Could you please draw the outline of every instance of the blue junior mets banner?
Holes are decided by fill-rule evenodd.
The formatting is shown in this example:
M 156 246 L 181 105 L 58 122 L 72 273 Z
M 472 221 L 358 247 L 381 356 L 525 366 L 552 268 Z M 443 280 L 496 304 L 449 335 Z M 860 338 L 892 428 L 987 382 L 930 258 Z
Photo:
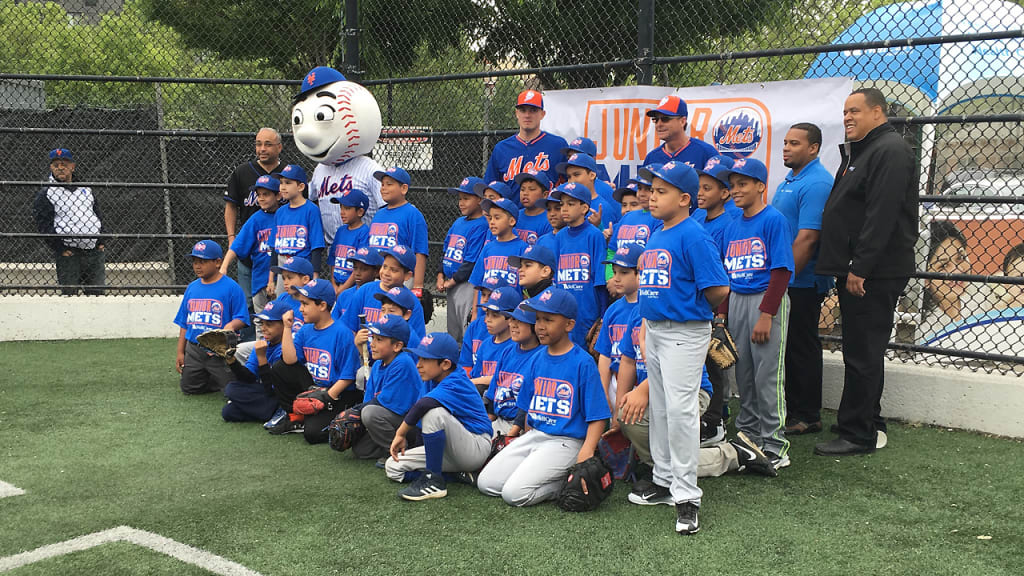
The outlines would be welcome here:
M 713 145 L 722 154 L 736 158 L 752 157 L 763 161 L 769 169 L 768 199 L 788 172 L 782 161 L 782 143 L 789 126 L 801 122 L 811 122 L 822 128 L 823 140 L 820 159 L 831 173 L 839 167 L 838 145 L 844 140 L 842 113 L 845 100 L 854 87 L 850 78 L 827 78 L 820 79 L 684 88 L 640 86 L 554 91 L 545 93 L 546 116 L 542 128 L 570 139 L 577 136 L 586 136 L 597 143 L 597 162 L 604 164 L 613 179 L 621 174 L 628 178 L 634 176 L 648 153 L 661 145 L 646 111 L 656 108 L 665 96 L 674 94 L 687 101 L 689 135 Z

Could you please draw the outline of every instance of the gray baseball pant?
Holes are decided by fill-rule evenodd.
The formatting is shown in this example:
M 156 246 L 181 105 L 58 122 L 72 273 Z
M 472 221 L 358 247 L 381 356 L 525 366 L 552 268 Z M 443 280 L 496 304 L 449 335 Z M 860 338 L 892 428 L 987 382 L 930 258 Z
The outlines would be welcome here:
M 395 433 L 403 421 L 404 416 L 397 414 L 378 404 L 367 404 L 362 408 L 360 416 L 367 433 L 358 440 L 352 447 L 353 456 L 360 459 L 377 459 L 388 455 Z
M 621 423 L 621 430 L 623 434 L 631 443 L 636 453 L 639 460 L 644 463 L 653 466 L 651 454 L 649 431 L 649 408 L 636 423 L 631 424 Z M 699 390 L 699 409 L 702 417 L 710 402 L 710 397 L 705 390 Z M 618 419 L 623 420 L 621 410 Z M 698 478 L 700 474 L 698 470 Z
M 188 395 L 209 393 L 223 390 L 232 378 L 232 373 L 223 359 L 210 353 L 196 343 L 187 340 L 183 369 L 180 378 L 179 385 L 183 393 Z
M 506 503 L 513 506 L 528 506 L 556 498 L 570 467 L 576 462 L 583 440 L 570 437 L 549 435 L 532 428 L 508 445 L 487 464 L 478 477 L 477 486 L 482 493 L 489 496 L 501 496 Z
M 784 296 L 778 312 L 772 319 L 769 341 L 763 344 L 751 343 L 751 334 L 761 314 L 759 308 L 764 292 L 755 294 L 730 294 L 728 326 L 736 344 L 737 353 L 736 374 L 737 387 L 740 395 L 740 409 L 735 421 L 736 428 L 744 433 L 763 450 L 785 457 L 790 444 L 785 437 L 786 404 L 784 387 L 786 338 L 789 312 L 789 296 Z
M 469 282 L 459 282 L 446 291 L 447 315 L 447 332 L 454 338 L 457 343 L 461 344 L 463 339 L 465 330 L 472 307 L 475 290 Z
M 499 433 L 507 435 L 513 426 L 515 422 L 504 418 L 498 417 L 492 422 L 493 434 L 496 437 Z
M 422 434 L 429 434 L 443 430 L 445 434 L 445 445 L 442 468 L 444 472 L 475 472 L 484 465 L 490 452 L 491 438 L 489 434 L 474 434 L 469 431 L 445 408 L 439 407 L 427 411 L 422 418 Z M 404 481 L 406 472 L 424 470 L 427 462 L 425 446 L 408 449 L 397 461 L 393 458 L 388 458 L 385 467 L 386 474 L 392 480 L 399 482 Z

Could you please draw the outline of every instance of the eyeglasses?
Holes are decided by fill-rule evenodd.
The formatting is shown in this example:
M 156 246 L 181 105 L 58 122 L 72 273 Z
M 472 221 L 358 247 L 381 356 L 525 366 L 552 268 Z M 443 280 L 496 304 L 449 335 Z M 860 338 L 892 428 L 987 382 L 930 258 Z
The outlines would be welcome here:
M 660 123 L 664 123 L 674 119 L 674 117 L 667 116 L 661 115 L 652 115 L 651 118 L 651 122 L 655 124 Z

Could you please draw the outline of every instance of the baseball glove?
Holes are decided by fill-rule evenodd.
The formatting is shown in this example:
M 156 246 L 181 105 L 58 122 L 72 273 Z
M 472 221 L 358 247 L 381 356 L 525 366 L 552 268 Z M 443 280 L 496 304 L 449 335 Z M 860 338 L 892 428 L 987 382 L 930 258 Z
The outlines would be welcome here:
M 718 367 L 723 370 L 731 367 L 736 363 L 737 355 L 735 344 L 729 332 L 725 326 L 721 324 L 717 324 L 713 327 L 708 353 L 709 359 Z
M 339 401 L 330 397 L 326 388 L 318 387 L 311 387 L 310 389 L 299 394 L 293 402 L 293 407 L 292 411 L 297 414 L 306 415 L 314 415 L 325 409 L 332 411 L 334 404 Z
M 492 459 L 501 451 L 513 441 L 517 437 L 511 436 L 507 436 L 503 433 L 499 433 L 492 439 L 490 456 L 489 454 L 488 461 Z
M 603 325 L 603 319 L 599 317 L 593 325 L 592 325 L 587 334 L 585 340 L 587 352 L 597 360 L 599 355 L 595 348 L 596 343 Z
M 614 483 L 613 474 L 598 453 L 594 456 L 570 468 L 569 473 L 556 501 L 557 506 L 565 511 L 578 512 L 592 511 L 612 493 Z
M 348 449 L 366 434 L 366 429 L 361 420 L 361 412 L 362 404 L 351 407 L 339 414 L 328 427 L 328 437 L 330 448 L 339 451 L 344 451 Z
M 236 332 L 229 330 L 212 330 L 199 335 L 197 339 L 198 344 L 211 352 L 218 357 L 225 359 L 234 356 L 238 342 L 238 336 Z
M 428 290 L 424 288 L 422 291 L 422 296 L 419 298 L 421 306 L 423 310 L 424 321 L 428 324 L 431 320 L 434 312 L 434 301 L 432 293 Z

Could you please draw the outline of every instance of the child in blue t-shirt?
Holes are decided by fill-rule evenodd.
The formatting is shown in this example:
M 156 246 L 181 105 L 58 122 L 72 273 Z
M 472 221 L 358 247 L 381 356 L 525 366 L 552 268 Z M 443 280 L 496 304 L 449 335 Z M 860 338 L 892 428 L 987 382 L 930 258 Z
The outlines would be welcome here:
M 654 232 L 662 227 L 662 222 L 651 215 L 649 208 L 651 192 L 651 182 L 638 174 L 638 177 L 630 180 L 629 185 L 635 187 L 635 197 L 640 209 L 623 214 L 609 238 L 609 250 L 614 251 L 625 244 L 639 244 L 643 246 Z M 625 204 L 629 188 L 615 190 L 615 195 Z M 651 169 L 657 169 L 661 165 L 652 165 L 644 168 Z
M 368 247 L 369 228 L 363 221 L 363 216 L 369 205 L 369 200 L 365 193 L 357 189 L 346 189 L 341 195 L 330 198 L 330 202 L 338 204 L 342 224 L 335 232 L 329 255 L 332 270 L 331 281 L 336 291 L 339 295 L 355 284 L 355 280 L 352 276 L 353 268 L 353 262 L 349 259 L 354 256 L 357 250 Z
M 276 226 L 275 214 L 279 206 L 279 182 L 267 174 L 258 178 L 254 186 L 257 203 L 260 210 L 252 214 L 242 227 L 225 256 L 220 269 L 221 274 L 226 275 L 230 264 L 237 258 L 251 267 L 251 286 L 243 286 L 243 290 L 248 290 L 251 295 L 254 309 L 260 310 L 275 296 L 275 287 L 270 275 L 271 259 L 274 247 L 274 233 Z
M 606 188 L 608 185 L 597 180 L 595 159 L 588 155 L 580 153 L 574 153 L 565 161 L 557 166 L 558 172 L 565 177 L 568 183 L 572 183 L 584 187 L 589 195 L 587 221 L 597 227 L 599 231 L 611 230 L 621 217 L 621 207 L 607 200 L 595 190 L 595 186 L 603 184 Z
M 275 175 L 279 177 L 281 199 L 287 203 L 279 208 L 275 216 L 275 253 L 280 257 L 297 256 L 309 260 L 313 267 L 315 279 L 320 274 L 322 253 L 325 245 L 321 214 L 317 206 L 307 200 L 304 194 L 307 186 L 306 171 L 299 165 L 291 164 Z M 277 282 L 278 293 L 283 291 L 282 283 Z
M 476 363 L 479 346 L 489 337 L 484 313 L 480 313 L 466 328 L 460 350 L 459 358 L 457 363 L 459 368 L 463 369 L 468 377 Z M 481 305 L 486 303 L 492 291 L 502 287 L 507 287 L 508 283 L 503 279 L 496 277 L 491 277 L 483 285 L 475 286 L 480 295 Z
M 565 222 L 562 215 L 560 199 L 549 194 L 545 200 L 545 206 L 547 219 L 551 228 L 550 232 L 539 237 L 535 245 L 546 247 L 557 255 L 557 247 L 556 236 L 565 226 Z
M 466 376 L 455 364 L 458 354 L 458 343 L 447 333 L 435 332 L 420 339 L 418 346 L 410 351 L 418 358 L 417 370 L 424 384 L 424 394 L 410 409 L 395 434 L 390 447 L 390 458 L 386 461 L 385 470 L 390 479 L 401 482 L 413 481 L 411 485 L 401 490 L 398 495 L 405 500 L 416 501 L 445 497 L 447 493 L 447 481 L 444 475 L 453 473 L 472 484 L 473 474 L 485 464 L 490 452 L 492 428 L 479 393 Z M 407 436 L 421 428 L 422 447 L 410 448 Z
M 508 256 L 521 254 L 527 246 L 514 232 L 518 210 L 514 203 L 505 199 L 494 201 L 485 199 L 482 203 L 483 209 L 488 218 L 490 231 L 496 238 L 484 246 L 470 276 L 470 282 L 475 286 L 483 285 L 487 280 L 493 277 L 502 279 L 514 287 L 518 286 L 518 275 L 508 264 Z M 479 291 L 474 295 L 474 301 L 479 302 Z M 475 309 L 472 318 L 476 317 Z
M 763 196 L 767 179 L 767 168 L 758 159 L 737 159 L 728 173 L 735 205 L 743 209 L 743 214 L 731 222 L 724 232 L 721 253 L 730 281 L 727 321 L 737 348 L 736 380 L 741 399 L 735 426 L 764 452 L 778 469 L 789 465 L 789 442 L 785 437 L 785 411 L 783 355 L 789 315 L 787 288 L 794 264 L 788 221 L 777 209 L 764 203 Z
M 395 166 L 382 171 L 375 172 L 373 176 L 381 183 L 380 194 L 386 205 L 376 212 L 370 225 L 368 242 L 370 248 L 387 249 L 402 245 L 412 250 L 415 257 L 415 264 L 413 268 L 412 290 L 420 298 L 424 284 L 426 265 L 429 252 L 426 221 L 422 213 L 406 199 L 411 182 L 411 178 L 406 170 Z
M 352 269 L 350 276 L 352 283 L 349 288 L 339 293 L 331 313 L 334 320 L 341 320 L 344 314 L 357 295 L 359 288 L 366 284 L 377 280 L 379 272 L 383 259 L 377 251 L 364 246 L 355 250 L 353 254 L 348 257 L 348 261 Z
M 552 185 L 544 172 L 524 172 L 517 175 L 514 180 L 519 186 L 519 197 L 522 208 L 519 212 L 516 225 L 516 232 L 519 238 L 531 246 L 535 244 L 540 237 L 552 231 L 546 212 L 546 200 Z
M 441 268 L 436 279 L 436 290 L 446 295 L 447 309 L 447 331 L 457 342 L 462 340 L 463 334 L 472 311 L 474 291 L 470 279 L 474 266 L 489 235 L 487 219 L 483 216 L 480 197 L 476 195 L 472 188 L 474 178 L 468 177 L 463 179 L 457 188 L 448 188 L 449 192 L 458 195 L 458 207 L 462 216 L 453 223 L 445 237 Z
M 586 349 L 588 345 L 586 337 L 591 327 L 604 312 L 609 300 L 603 263 L 607 254 L 605 239 L 600 230 L 588 222 L 586 215 L 590 209 L 591 191 L 578 184 L 568 183 L 556 188 L 551 195 L 561 199 L 563 218 L 568 226 L 556 238 L 558 262 L 555 282 L 557 286 L 571 292 L 577 300 L 579 311 L 572 333 L 572 342 Z
M 518 412 L 517 397 L 527 374 L 527 369 L 533 357 L 545 348 L 540 346 L 534 327 L 537 315 L 523 306 L 529 301 L 523 301 L 513 311 L 502 313 L 508 318 L 511 341 L 515 344 L 506 349 L 496 364 L 494 375 L 484 396 L 484 400 L 495 434 L 507 434 L 511 430 Z
M 608 286 L 611 292 L 619 298 L 606 309 L 594 347 L 598 355 L 598 368 L 602 384 L 608 397 L 609 405 L 613 412 L 616 405 L 617 389 L 617 376 L 621 354 L 621 347 L 626 341 L 626 328 L 629 320 L 638 304 L 638 293 L 639 283 L 637 269 L 637 262 L 645 247 L 638 244 L 626 244 L 619 248 L 610 259 L 603 262 L 613 268 L 613 274 Z
M 271 267 L 271 272 L 280 277 L 285 290 L 272 302 L 283 309 L 292 309 L 294 317 L 289 328 L 293 336 L 302 327 L 303 322 L 300 310 L 300 302 L 292 296 L 290 292 L 294 287 L 301 286 L 312 280 L 313 271 L 312 266 L 308 261 L 300 257 L 289 257 L 278 266 Z M 240 362 L 245 363 L 250 357 L 256 345 L 256 341 L 240 342 L 234 355 Z
M 188 285 L 174 320 L 175 324 L 180 328 L 176 351 L 176 369 L 181 376 L 179 384 L 183 394 L 200 394 L 223 390 L 230 379 L 231 372 L 221 359 L 199 345 L 196 340 L 199 335 L 212 330 L 239 330 L 248 325 L 249 317 L 245 293 L 235 281 L 220 272 L 223 256 L 222 248 L 211 240 L 203 240 L 195 244 L 191 252 L 192 268 L 198 278 Z
M 514 310 L 522 300 L 518 289 L 511 287 L 504 287 L 492 291 L 486 303 L 481 306 L 485 312 L 485 324 L 490 337 L 485 339 L 480 345 L 475 355 L 476 361 L 469 375 L 472 381 L 482 393 L 486 391 L 491 382 L 498 361 L 506 349 L 514 346 L 514 342 L 510 339 L 509 322 L 505 314 Z
M 517 398 L 519 415 L 508 435 L 516 437 L 525 426 L 530 428 L 495 456 L 480 473 L 477 486 L 484 495 L 501 496 L 506 503 L 515 506 L 532 505 L 557 497 L 570 467 L 593 456 L 610 414 L 593 358 L 568 338 L 577 314 L 577 301 L 568 291 L 553 287 L 534 298 L 524 307 L 536 314 L 536 329 L 540 343 L 547 348 L 534 356 Z
M 269 377 L 265 383 L 261 375 L 269 374 L 272 365 L 281 359 L 281 342 L 285 328 L 282 317 L 288 308 L 270 301 L 255 317 L 261 320 L 260 324 L 261 338 L 255 341 L 253 352 L 243 364 L 233 355 L 226 358 L 226 362 L 234 377 L 226 386 L 224 392 L 227 402 L 222 409 L 222 418 L 226 421 L 239 422 L 252 421 L 265 422 L 271 419 L 278 408 L 278 402 Z
M 368 324 L 378 322 L 381 315 L 380 301 L 374 296 L 402 285 L 412 276 L 415 258 L 411 250 L 403 245 L 397 245 L 391 249 L 377 250 L 382 259 L 378 272 L 379 280 L 365 284 L 356 292 L 341 319 L 341 323 L 357 337 L 360 344 L 367 342 L 369 334 L 366 330 Z M 409 320 L 410 326 L 416 334 L 426 333 L 422 306 L 417 298 Z
M 676 509 L 675 532 L 686 535 L 699 531 L 698 512 L 702 493 L 697 485 L 698 451 L 700 427 L 699 389 L 711 333 L 712 309 L 728 295 L 728 281 L 711 239 L 701 226 L 689 218 L 690 204 L 696 197 L 699 181 L 695 170 L 683 162 L 669 161 L 657 170 L 641 170 L 652 182 L 651 215 L 663 221 L 663 227 L 651 236 L 639 261 L 640 283 L 639 293 L 640 313 L 644 320 L 641 335 L 645 346 L 650 394 L 649 409 L 651 454 L 654 466 L 652 488 L 640 494 L 630 493 L 629 501 L 639 505 L 674 504 Z

